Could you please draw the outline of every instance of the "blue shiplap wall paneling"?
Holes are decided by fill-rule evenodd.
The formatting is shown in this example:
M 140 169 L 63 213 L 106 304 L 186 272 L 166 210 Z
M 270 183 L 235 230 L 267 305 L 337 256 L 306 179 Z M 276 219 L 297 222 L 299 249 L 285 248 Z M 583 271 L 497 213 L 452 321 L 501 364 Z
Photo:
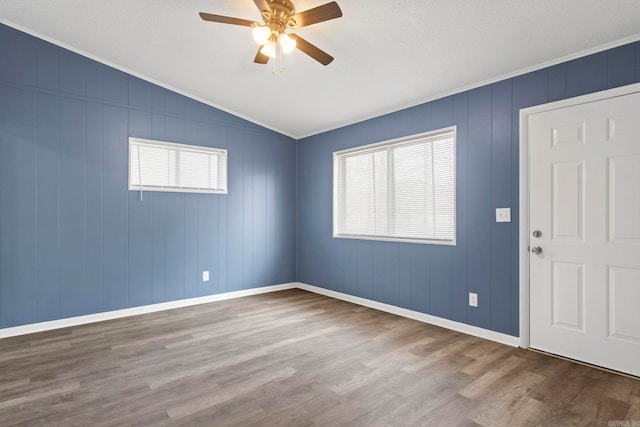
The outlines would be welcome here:
M 494 330 L 516 336 L 519 328 L 518 289 L 519 109 L 640 81 L 640 43 L 634 43 L 455 95 L 301 140 L 298 146 L 298 245 L 297 276 L 300 281 Z M 349 241 L 331 238 L 332 202 L 332 151 L 440 128 L 457 125 L 457 243 L 456 247 L 367 241 Z M 495 224 L 495 210 L 499 207 L 511 207 L 512 223 Z M 479 308 L 468 307 L 468 292 L 479 292 Z
M 252 211 L 257 211 L 264 212 L 266 209 L 266 153 L 263 146 L 255 150 L 251 177 L 252 185 Z M 253 232 L 252 236 L 254 240 L 252 247 L 253 264 L 250 269 L 253 273 L 254 281 L 261 276 L 267 276 L 267 272 L 265 267 L 266 245 L 266 216 L 262 216 L 252 215 L 251 219 Z
M 608 88 L 618 87 L 634 83 L 636 74 L 634 69 L 634 65 L 636 60 L 636 47 L 633 43 L 610 50 L 607 57 L 607 69 L 608 73 L 607 80 L 607 84 Z
M 185 273 L 185 207 L 184 194 L 172 194 L 166 205 L 166 221 L 167 225 L 166 236 L 166 256 L 165 260 L 166 266 L 166 296 L 167 300 L 174 300 L 186 298 Z
M 128 230 L 128 191 L 121 190 L 128 187 L 127 165 L 128 112 L 125 108 L 103 105 L 103 216 L 103 262 L 104 310 L 113 310 L 129 307 L 128 288 L 129 275 Z
M 85 103 L 75 99 L 61 98 L 59 106 L 60 136 L 60 147 L 59 196 L 60 200 L 59 237 L 60 291 L 64 298 L 60 298 L 60 309 L 62 317 L 70 317 L 84 314 L 83 309 L 86 302 L 86 286 L 87 282 L 86 259 L 86 204 L 86 182 L 85 178 L 86 162 L 86 116 Z
M 469 212 L 468 198 L 464 191 L 457 191 L 456 198 L 456 245 L 454 249 L 453 267 L 452 302 L 452 319 L 461 322 L 467 322 L 467 297 L 468 293 L 467 268 L 468 229 L 467 216 Z M 453 96 L 454 111 L 453 116 L 453 122 L 456 126 L 456 188 L 461 189 L 467 188 L 469 178 L 467 173 L 468 169 L 468 98 L 465 93 Z M 431 310 L 420 310 L 430 314 Z
M 54 91 L 58 91 L 60 88 L 60 53 L 58 48 L 48 44 L 38 43 L 37 46 L 37 62 L 38 66 L 36 70 L 37 87 Z
M 0 318 L 4 323 L 17 324 L 29 322 L 33 309 L 37 304 L 36 273 L 36 238 L 33 230 L 37 225 L 36 202 L 37 181 L 36 170 L 37 158 L 36 139 L 35 94 L 14 88 L 0 87 L 0 100 L 11 100 L 11 102 L 2 102 L 0 106 L 0 124 L 2 131 L 0 138 L 0 157 L 1 161 L 0 178 L 2 189 L 0 200 L 0 241 L 2 258 L 0 262 L 0 277 L 3 285 L 0 291 Z M 24 76 L 18 71 L 11 69 L 3 73 L 22 80 Z M 20 46 L 29 45 L 21 39 Z M 18 61 L 24 58 L 24 54 L 18 56 Z
M 37 176 L 36 198 L 37 210 L 37 219 L 36 228 L 39 240 L 36 250 L 36 283 L 48 283 L 39 288 L 36 310 L 39 320 L 55 318 L 60 316 L 58 300 L 60 291 L 59 246 L 59 180 L 50 178 L 59 176 L 59 121 L 58 117 L 59 101 L 57 97 L 46 94 L 38 94 L 36 104 L 37 162 L 36 166 Z
M 609 52 L 604 52 L 576 59 L 567 63 L 567 91 L 569 97 L 573 97 L 607 89 L 607 59 Z
M 115 103 L 121 105 L 127 105 L 128 97 L 128 90 L 129 76 L 123 72 L 114 69 L 109 67 L 101 67 L 100 75 L 102 80 L 102 99 L 105 101 Z
M 185 297 L 190 298 L 198 297 L 198 285 L 201 277 L 198 271 L 198 203 L 198 194 L 184 194 L 185 206 L 185 221 L 184 225 L 185 243 L 184 259 L 185 267 Z
M 295 141 L 286 137 L 0 24 L 0 231 L 2 250 L 0 254 L 0 328 L 280 283 L 295 281 Z M 142 202 L 137 192 L 127 191 L 128 136 L 226 148 L 229 154 L 229 195 L 145 192 Z M 210 282 L 201 282 L 202 270 L 210 271 Z
M 548 70 L 548 85 L 547 98 L 549 102 L 567 98 L 567 64 L 565 63 L 550 67 Z
M 198 265 L 197 272 L 209 271 L 210 278 L 208 282 L 198 280 L 198 296 L 208 295 L 213 293 L 216 280 L 215 274 L 217 261 L 216 240 L 218 237 L 216 231 L 216 225 L 218 222 L 217 213 L 217 204 L 218 198 L 208 197 L 198 197 L 198 218 L 197 223 L 199 226 L 197 232 Z
M 85 96 L 86 94 L 86 64 L 89 60 L 77 54 L 64 49 L 60 49 L 58 50 L 60 58 L 58 62 L 59 68 L 59 88 L 60 92 L 72 95 Z
M 102 76 L 104 68 L 101 64 L 93 61 L 88 61 L 85 68 L 86 74 L 86 83 L 87 97 L 90 99 L 99 100 L 103 100 L 103 81 Z M 51 47 L 51 48 L 58 49 L 58 48 Z M 42 42 L 40 45 L 44 45 Z M 40 67 L 37 69 L 40 70 Z
M 86 102 L 86 165 L 85 169 L 86 177 L 85 195 L 86 199 L 86 265 L 87 277 L 86 312 L 98 312 L 104 310 L 103 299 L 104 292 L 103 261 L 103 248 L 104 238 L 102 225 L 103 221 L 103 129 L 102 125 L 103 111 L 101 104 L 90 102 Z
M 243 259 L 243 214 L 229 215 L 227 227 L 230 236 L 241 236 L 241 238 L 227 239 L 228 269 L 228 286 L 232 289 L 236 288 L 240 289 L 244 280 L 244 267 L 240 261 Z M 243 165 L 245 161 L 244 154 L 244 148 L 242 143 L 237 143 L 233 154 L 228 156 L 228 192 L 227 203 L 229 212 L 243 212 L 243 204 L 244 174 Z
M 253 286 L 254 280 L 252 268 L 254 264 L 255 254 L 253 246 L 253 216 L 251 213 L 253 210 L 253 189 L 254 187 L 253 174 L 257 156 L 245 146 L 244 154 L 243 173 L 242 201 L 243 211 L 242 219 L 243 241 L 241 257 L 244 261 L 244 267 L 235 267 L 241 269 L 243 275 L 242 282 L 244 288 L 249 288 Z
M 512 120 L 511 114 L 512 82 L 508 80 L 492 85 L 491 138 L 491 212 L 494 216 L 495 208 L 511 207 L 511 178 L 512 158 L 511 154 Z M 509 307 L 512 288 L 510 284 L 511 276 L 512 255 L 510 246 L 511 234 L 518 232 L 510 227 L 508 223 L 496 223 L 494 219 L 491 223 L 491 243 L 486 248 L 491 251 L 491 274 L 490 307 Z M 491 310 L 491 328 L 504 333 L 509 333 L 510 318 L 510 310 Z
M 636 82 L 639 81 L 640 81 L 640 43 L 636 43 Z
M 153 257 L 152 282 L 152 303 L 159 303 L 167 300 L 167 293 L 166 289 L 167 283 L 167 242 L 167 229 L 168 225 L 167 216 L 167 198 L 165 194 L 153 194 L 152 204 L 153 202 L 152 212 L 152 236 L 153 241 L 152 246 Z
M 153 91 L 154 87 L 151 83 L 137 79 L 131 79 L 129 83 L 129 105 L 147 110 L 153 109 L 157 110 L 164 111 L 164 105 L 159 108 L 154 108 L 153 103 Z
M 430 288 L 425 282 L 425 278 L 430 276 L 430 247 L 425 245 L 415 249 L 405 244 L 404 252 L 401 256 L 405 263 L 403 267 L 409 271 L 410 277 L 410 289 L 409 296 L 410 300 L 407 308 L 421 312 L 430 312 Z
M 468 310 L 468 322 L 479 327 L 490 328 L 490 322 L 491 252 L 491 225 L 493 214 L 491 207 L 491 131 L 492 93 L 490 85 L 473 90 L 469 93 L 468 110 L 468 145 L 469 161 L 467 166 L 470 179 L 467 188 L 468 202 L 467 223 L 469 236 L 468 243 L 468 287 L 470 292 L 478 293 L 479 306 Z
M 0 54 L 3 59 L 0 69 L 0 80 L 20 84 L 31 86 L 35 85 L 36 79 L 37 48 L 39 41 L 35 38 L 29 36 L 23 33 L 17 33 L 9 28 L 3 27 L 0 34 Z

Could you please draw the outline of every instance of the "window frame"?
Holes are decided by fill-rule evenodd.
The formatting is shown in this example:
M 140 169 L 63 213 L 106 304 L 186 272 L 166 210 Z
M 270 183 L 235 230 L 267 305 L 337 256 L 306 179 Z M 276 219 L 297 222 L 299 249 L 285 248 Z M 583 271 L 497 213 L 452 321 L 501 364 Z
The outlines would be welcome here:
M 228 194 L 228 153 L 226 149 L 216 148 L 209 147 L 146 139 L 134 137 L 128 137 L 128 162 L 127 166 L 128 178 L 128 190 L 133 191 L 142 191 L 192 193 L 217 194 Z M 136 185 L 132 184 L 132 167 L 131 163 L 132 159 L 132 147 L 135 143 L 136 146 L 142 145 L 171 148 L 180 152 L 196 152 L 210 155 L 214 154 L 221 157 L 223 170 L 219 175 L 223 182 L 222 188 L 215 189 L 197 188 L 186 188 L 170 186 L 163 187 L 155 186 Z
M 333 152 L 333 214 L 332 223 L 333 238 L 411 243 L 456 246 L 457 236 L 457 125 L 407 136 L 359 146 Z M 374 152 L 383 147 L 410 145 L 422 139 L 434 138 L 449 133 L 453 135 L 453 187 L 454 191 L 453 198 L 453 239 L 413 238 L 390 236 L 383 236 L 363 234 L 348 234 L 339 232 L 339 217 L 340 213 L 339 206 L 340 198 L 344 199 L 345 195 L 339 191 L 341 170 L 344 164 L 341 159 L 349 155 L 364 154 L 368 152 Z

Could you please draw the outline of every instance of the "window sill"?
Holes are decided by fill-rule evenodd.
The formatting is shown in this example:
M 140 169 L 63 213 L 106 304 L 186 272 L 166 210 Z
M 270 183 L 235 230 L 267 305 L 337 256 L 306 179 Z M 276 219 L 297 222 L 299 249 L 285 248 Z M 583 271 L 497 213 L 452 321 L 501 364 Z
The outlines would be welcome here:
M 339 234 L 334 233 L 333 238 L 349 239 L 358 240 L 367 240 L 382 241 L 402 243 L 427 244 L 432 245 L 436 245 L 455 246 L 456 244 L 455 238 L 451 240 L 423 239 L 414 238 L 410 238 L 377 236 L 361 235 Z

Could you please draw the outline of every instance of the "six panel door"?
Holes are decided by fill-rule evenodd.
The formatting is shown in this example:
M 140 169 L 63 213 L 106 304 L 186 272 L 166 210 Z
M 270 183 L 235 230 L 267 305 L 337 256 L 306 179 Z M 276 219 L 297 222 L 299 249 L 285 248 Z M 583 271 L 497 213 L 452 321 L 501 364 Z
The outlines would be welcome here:
M 640 92 L 589 103 L 529 115 L 530 209 L 530 253 L 530 327 L 531 347 L 616 370 L 640 376 Z M 534 237 L 534 231 L 539 231 L 539 237 Z

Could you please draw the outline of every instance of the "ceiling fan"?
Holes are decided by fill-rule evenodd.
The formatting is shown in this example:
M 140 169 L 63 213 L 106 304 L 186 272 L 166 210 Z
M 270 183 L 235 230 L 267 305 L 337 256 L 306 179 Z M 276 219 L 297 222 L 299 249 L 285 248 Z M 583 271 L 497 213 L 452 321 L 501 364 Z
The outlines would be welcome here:
M 261 13 L 264 25 L 255 21 L 200 12 L 200 17 L 206 21 L 253 27 L 253 38 L 260 46 L 254 62 L 260 64 L 266 64 L 270 58 L 275 58 L 278 43 L 283 53 L 289 53 L 297 48 L 325 66 L 334 61 L 333 57 L 296 34 L 288 34 L 286 30 L 299 28 L 341 17 L 343 13 L 336 2 L 331 2 L 299 13 L 295 12 L 294 4 L 288 0 L 253 0 Z

